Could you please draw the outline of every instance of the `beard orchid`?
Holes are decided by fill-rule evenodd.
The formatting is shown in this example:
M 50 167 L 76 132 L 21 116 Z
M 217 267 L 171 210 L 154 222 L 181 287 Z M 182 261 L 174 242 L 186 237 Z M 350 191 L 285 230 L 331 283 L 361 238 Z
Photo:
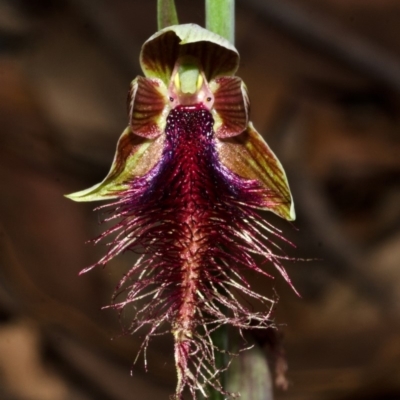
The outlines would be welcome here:
M 280 232 L 259 216 L 258 210 L 268 210 L 287 220 L 294 220 L 295 216 L 292 198 L 285 173 L 279 161 L 249 120 L 249 100 L 246 87 L 240 78 L 234 75 L 238 67 L 239 57 L 237 50 L 225 38 L 193 24 L 171 26 L 157 32 L 144 43 L 139 57 L 145 77 L 139 76 L 132 82 L 128 98 L 129 123 L 118 142 L 116 154 L 110 172 L 102 182 L 88 189 L 67 196 L 76 201 L 111 200 L 105 207 L 112 209 L 110 220 L 116 220 L 116 224 L 101 235 L 98 240 L 111 236 L 110 248 L 104 257 L 83 273 L 97 265 L 104 265 L 114 257 L 128 250 L 138 253 L 137 261 L 120 281 L 112 306 L 119 311 L 130 305 L 135 310 L 130 332 L 148 327 L 142 347 L 145 351 L 151 338 L 167 328 L 173 334 L 175 363 L 178 377 L 175 398 L 180 400 L 186 386 L 195 398 L 198 391 L 205 395 L 207 384 L 224 392 L 217 379 L 218 371 L 214 358 L 217 348 L 212 342 L 211 333 L 226 323 L 241 329 L 269 328 L 274 300 L 252 291 L 242 272 L 247 269 L 265 276 L 271 276 L 255 262 L 256 258 L 274 266 L 290 285 L 290 280 L 282 264 L 283 255 L 276 254 L 279 248 L 273 241 L 282 237 Z M 263 303 L 264 311 L 255 311 L 243 298 Z

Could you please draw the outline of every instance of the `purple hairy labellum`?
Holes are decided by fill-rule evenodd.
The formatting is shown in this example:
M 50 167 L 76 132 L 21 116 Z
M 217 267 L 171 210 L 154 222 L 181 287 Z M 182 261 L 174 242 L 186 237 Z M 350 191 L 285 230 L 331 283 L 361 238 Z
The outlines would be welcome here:
M 146 77 L 137 77 L 132 83 L 129 98 L 129 125 L 118 142 L 116 155 L 108 177 L 92 188 L 67 196 L 76 201 L 113 200 L 106 207 L 114 210 L 109 220 L 116 220 L 115 226 L 102 234 L 98 241 L 113 234 L 108 253 L 95 265 L 104 265 L 115 256 L 129 249 L 139 254 L 137 261 L 119 282 L 117 293 L 126 293 L 122 300 L 114 299 L 112 307 L 121 311 L 130 305 L 136 313 L 130 329 L 133 333 L 147 325 L 148 331 L 142 346 L 145 351 L 151 338 L 169 326 L 175 342 L 175 362 L 178 379 L 175 398 L 181 399 L 186 386 L 195 398 L 198 391 L 206 395 L 206 386 L 210 385 L 224 393 L 219 381 L 214 355 L 218 350 L 211 340 L 211 333 L 223 325 L 229 324 L 239 329 L 268 328 L 271 323 L 271 312 L 274 300 L 253 291 L 243 276 L 243 270 L 253 270 L 265 276 L 271 276 L 256 264 L 255 257 L 261 257 L 276 268 L 291 285 L 281 261 L 287 257 L 274 253 L 278 247 L 273 240 L 283 238 L 278 230 L 259 217 L 258 210 L 268 210 L 288 220 L 295 219 L 292 199 L 284 171 L 280 163 L 248 119 L 249 101 L 244 83 L 234 75 L 239 61 L 237 51 L 228 41 L 196 25 L 190 24 L 168 27 L 156 33 L 144 44 L 141 55 L 141 65 Z M 242 298 L 251 298 L 264 304 L 264 312 L 255 312 Z

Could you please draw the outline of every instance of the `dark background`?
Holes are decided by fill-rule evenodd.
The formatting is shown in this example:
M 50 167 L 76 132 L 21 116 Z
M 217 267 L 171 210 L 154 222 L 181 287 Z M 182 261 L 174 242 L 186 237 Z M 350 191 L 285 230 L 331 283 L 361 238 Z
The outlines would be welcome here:
M 280 298 L 275 318 L 282 331 L 288 364 L 289 390 L 275 390 L 277 400 L 368 399 L 400 399 L 400 119 L 400 2 L 393 0 L 237 0 L 235 41 L 242 58 L 239 74 L 249 87 L 253 122 L 279 156 L 287 172 L 295 201 L 298 220 L 292 225 L 266 213 L 262 216 L 277 224 L 298 248 L 284 247 L 289 256 L 314 260 L 285 264 L 302 298 L 297 297 L 278 275 L 276 281 L 253 281 L 259 291 L 275 289 Z M 124 0 L 0 0 L 0 396 L 0 400 L 84 400 L 167 399 L 174 389 L 175 381 L 171 340 L 165 339 L 151 343 L 148 355 L 149 372 L 145 374 L 142 359 L 132 368 L 132 362 L 141 343 L 140 336 L 122 336 L 117 314 L 100 308 L 108 303 L 119 276 L 133 262 L 129 254 L 78 278 L 79 271 L 102 256 L 105 247 L 83 244 L 103 230 L 92 204 L 76 204 L 62 196 L 100 182 L 110 167 L 117 139 L 127 123 L 126 98 L 129 83 L 140 72 L 138 57 L 141 45 L 156 29 L 156 1 Z M 176 2 L 181 22 L 204 23 L 203 1 L 181 0 Z

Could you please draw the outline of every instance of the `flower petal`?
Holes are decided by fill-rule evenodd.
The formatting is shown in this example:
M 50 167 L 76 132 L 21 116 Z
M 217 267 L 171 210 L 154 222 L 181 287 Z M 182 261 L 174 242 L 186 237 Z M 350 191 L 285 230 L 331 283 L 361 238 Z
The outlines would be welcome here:
M 222 163 L 233 172 L 244 178 L 257 180 L 264 189 L 267 189 L 263 198 L 262 208 L 271 211 L 280 216 L 290 221 L 295 219 L 295 215 L 294 206 L 289 186 L 285 172 L 280 162 L 259 133 L 254 128 L 251 121 L 247 128 L 241 135 L 226 139 L 218 140 L 217 147 L 218 153 Z
M 144 78 L 139 76 L 131 84 L 129 95 L 129 119 L 132 132 L 140 136 L 148 138 L 155 138 L 160 135 L 164 130 L 166 121 L 166 117 L 170 109 L 168 104 L 167 89 L 161 80 L 157 79 Z
M 142 69 L 146 77 L 155 78 L 159 78 L 168 86 L 174 67 L 180 56 L 192 56 L 199 60 L 208 81 L 218 76 L 228 75 L 232 75 L 236 72 L 239 62 L 239 56 L 237 51 L 233 45 L 227 40 L 220 36 L 195 24 L 182 24 L 168 27 L 159 31 L 148 39 L 144 44 L 142 48 L 140 59 Z
M 214 129 L 217 138 L 225 138 L 238 135 L 244 131 L 248 124 L 248 119 L 249 101 L 247 91 L 243 82 L 239 77 L 229 76 L 223 76 L 225 77 L 220 77 L 210 82 L 210 88 L 214 95 L 214 104 L 213 115 L 215 122 Z
M 117 149 L 110 171 L 104 180 L 100 183 L 88 189 L 65 196 L 75 201 L 82 202 L 104 200 L 120 197 L 122 191 L 126 190 L 133 179 L 144 175 L 154 167 L 161 157 L 164 139 L 164 135 L 160 136 L 156 140 L 151 140 L 140 137 L 132 133 L 129 127 L 125 129 L 118 142 Z

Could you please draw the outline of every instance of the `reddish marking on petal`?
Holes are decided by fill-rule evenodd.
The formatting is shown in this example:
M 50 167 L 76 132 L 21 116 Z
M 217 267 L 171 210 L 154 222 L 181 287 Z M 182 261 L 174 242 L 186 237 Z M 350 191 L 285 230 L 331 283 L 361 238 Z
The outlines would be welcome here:
M 142 49 L 141 58 L 142 68 L 145 70 L 151 71 L 151 76 L 163 78 L 165 84 L 167 84 L 179 54 L 179 39 L 173 31 L 169 31 L 153 40 L 146 42 Z
M 225 138 L 238 135 L 244 131 L 248 124 L 248 107 L 249 109 L 248 99 L 241 79 L 237 77 L 221 77 L 216 79 L 212 83 L 212 87 L 215 87 L 214 92 L 215 99 L 214 102 L 214 109 L 223 124 L 216 129 L 216 136 L 219 138 Z
M 129 95 L 129 119 L 132 132 L 140 136 L 148 138 L 155 138 L 160 135 L 161 135 L 164 127 L 160 125 L 160 120 L 163 116 L 163 112 L 167 104 L 165 94 L 160 91 L 161 82 L 155 79 L 139 77 L 133 82 Z

